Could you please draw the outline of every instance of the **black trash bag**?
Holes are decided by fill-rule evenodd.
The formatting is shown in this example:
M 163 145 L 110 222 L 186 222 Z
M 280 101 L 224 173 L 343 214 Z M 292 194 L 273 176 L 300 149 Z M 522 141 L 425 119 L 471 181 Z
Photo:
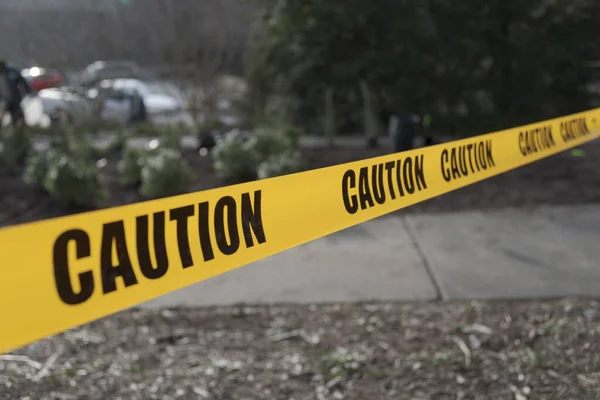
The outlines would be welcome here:
M 392 117 L 390 131 L 392 138 L 392 148 L 394 152 L 400 152 L 413 149 L 413 145 L 414 139 L 418 132 L 421 120 L 418 115 L 410 113 L 400 113 Z

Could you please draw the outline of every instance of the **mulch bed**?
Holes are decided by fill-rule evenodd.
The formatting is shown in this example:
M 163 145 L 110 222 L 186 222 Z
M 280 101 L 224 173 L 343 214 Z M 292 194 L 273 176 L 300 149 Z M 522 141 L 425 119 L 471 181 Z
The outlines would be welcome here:
M 506 207 L 524 207 L 540 205 L 567 205 L 600 202 L 600 143 L 592 143 L 581 147 L 586 152 L 586 157 L 574 157 L 568 152 L 553 156 L 499 176 L 416 205 L 399 212 L 404 213 L 494 209 Z M 74 211 L 59 210 L 47 195 L 25 185 L 19 177 L 11 175 L 5 166 L 0 165 L 0 227 L 70 214 Z M 304 150 L 305 157 L 310 168 L 319 168 L 387 154 L 386 149 L 334 148 L 309 148 Z M 118 183 L 117 168 L 118 156 L 109 156 L 107 165 L 103 173 L 111 196 L 110 200 L 100 204 L 101 208 L 138 202 L 143 200 L 134 188 L 125 187 Z M 212 189 L 223 185 L 214 174 L 210 155 L 202 157 L 191 151 L 186 151 L 184 156 L 196 174 L 197 181 L 189 190 L 194 191 Z
M 130 310 L 29 346 L 13 354 L 0 356 L 0 398 L 45 399 L 293 399 L 297 400 L 460 399 L 600 399 L 600 303 L 581 299 L 547 302 L 529 302 L 325 305 L 211 308 L 204 309 Z

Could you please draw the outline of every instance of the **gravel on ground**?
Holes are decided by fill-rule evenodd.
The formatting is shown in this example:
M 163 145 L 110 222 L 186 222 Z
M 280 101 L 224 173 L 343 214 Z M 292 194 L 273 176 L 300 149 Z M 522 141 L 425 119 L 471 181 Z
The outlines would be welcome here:
M 600 299 L 569 299 L 556 301 L 383 304 L 241 306 L 222 308 L 146 310 L 129 310 L 37 343 L 0 357 L 0 398 L 5 399 L 277 399 L 314 400 L 331 399 L 361 400 L 394 399 L 599 399 L 600 392 Z

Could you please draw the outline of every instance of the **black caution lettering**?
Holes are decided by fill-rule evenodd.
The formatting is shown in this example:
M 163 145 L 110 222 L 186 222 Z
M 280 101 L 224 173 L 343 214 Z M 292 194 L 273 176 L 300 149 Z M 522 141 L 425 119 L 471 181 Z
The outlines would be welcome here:
M 100 257 L 102 283 L 104 295 L 117 290 L 116 281 L 116 277 L 122 277 L 125 287 L 129 287 L 138 283 L 137 279 L 133 270 L 127 247 L 124 225 L 123 220 L 105 224 L 104 223 L 103 227 Z M 117 265 L 113 264 L 113 254 L 116 254 L 117 260 Z
M 188 206 L 182 207 L 170 210 L 170 221 L 176 221 L 177 238 L 179 253 L 183 268 L 188 268 L 194 265 L 190 247 L 188 224 L 189 218 L 193 216 L 195 211 L 193 204 Z
M 441 169 L 443 178 L 446 182 L 450 182 L 452 179 L 451 172 L 448 166 L 449 162 L 449 154 L 448 149 L 444 149 L 441 154 Z
M 424 170 L 424 155 L 420 155 L 383 163 L 374 164 L 369 167 L 363 167 L 358 170 L 358 184 L 357 180 L 357 170 L 346 170 L 342 178 L 342 198 L 345 210 L 350 214 L 354 214 L 361 210 L 365 210 L 387 202 L 403 196 L 427 189 Z
M 496 165 L 494 160 L 491 140 L 487 140 L 474 143 L 453 147 L 449 149 L 445 149 L 441 152 L 440 159 L 440 163 L 442 178 L 447 182 L 458 179 L 463 178 L 489 168 L 493 168 Z
M 147 279 L 159 279 L 167 273 L 169 265 L 165 239 L 165 212 L 156 212 L 153 217 L 153 244 L 155 256 L 155 263 L 152 262 L 150 251 L 149 226 L 149 218 L 147 214 L 136 218 L 136 243 L 138 259 L 141 272 Z
M 94 289 L 94 279 L 93 272 L 89 270 L 78 274 L 79 284 L 80 289 L 77 293 L 74 289 L 71 281 L 69 268 L 68 249 L 69 243 L 74 242 L 76 253 L 76 259 L 87 258 L 91 256 L 91 246 L 89 237 L 87 233 L 80 229 L 72 229 L 61 234 L 55 241 L 53 249 L 53 267 L 55 284 L 59 297 L 65 304 L 72 305 L 76 305 L 84 302 L 92 296 Z
M 238 228 L 237 226 L 236 203 L 234 198 L 230 196 L 225 196 L 218 200 L 215 209 L 215 215 L 214 224 L 217 246 L 222 253 L 226 255 L 232 255 L 239 249 L 240 243 Z M 226 216 L 227 222 L 224 221 Z
M 369 181 L 369 171 L 368 167 L 362 167 L 359 172 L 359 192 L 360 206 L 362 210 L 369 208 L 374 206 L 374 203 L 370 188 Z
M 254 200 L 252 201 L 249 193 L 243 193 L 242 198 L 241 216 L 242 222 L 242 229 L 244 236 L 246 247 L 249 248 L 254 246 L 253 234 L 259 244 L 265 243 L 266 239 L 262 219 L 262 194 L 261 190 L 254 191 Z
M 384 204 L 386 199 L 386 195 L 384 185 L 384 164 L 372 165 L 372 188 L 375 200 L 379 204 Z
M 212 244 L 209 227 L 210 221 L 209 202 L 204 202 L 199 204 L 199 216 L 198 220 L 199 226 L 199 238 L 204 261 L 209 261 L 215 258 L 213 249 Z
M 397 160 L 395 165 L 396 173 L 396 183 L 399 193 L 400 198 L 405 196 L 405 192 L 404 187 L 402 176 L 402 159 L 398 159 L 400 160 Z
M 518 142 L 519 150 L 523 156 L 529 156 L 538 153 L 547 151 L 557 146 L 556 145 L 552 131 L 552 125 L 548 125 L 530 129 L 519 133 Z
M 412 162 L 412 158 L 408 157 L 405 161 L 403 165 L 403 180 L 405 189 L 408 194 L 413 194 L 415 191 L 414 172 Z
M 396 164 L 392 161 L 386 163 L 385 166 L 387 173 L 387 179 L 390 196 L 392 200 L 396 199 L 396 196 L 393 183 L 393 177 L 392 179 L 393 174 L 393 170 Z
M 354 170 L 347 170 L 344 174 L 342 180 L 342 196 L 344 204 L 346 211 L 350 214 L 355 214 L 358 210 L 358 202 L 357 195 L 354 194 L 350 195 L 350 190 L 356 188 L 356 175 Z
M 228 196 L 220 198 L 211 210 L 209 202 L 198 203 L 198 226 L 190 239 L 189 224 L 196 212 L 194 204 L 169 210 L 169 220 L 176 223 L 177 248 L 183 268 L 195 266 L 190 245 L 200 249 L 205 262 L 209 262 L 218 256 L 213 247 L 213 239 L 216 243 L 218 250 L 224 255 L 232 255 L 240 249 L 241 243 L 238 223 L 239 219 L 246 249 L 266 243 L 267 239 L 263 223 L 262 202 L 262 191 L 258 190 L 253 192 L 242 193 L 239 199 Z M 94 273 L 93 269 L 81 272 L 77 276 L 79 283 L 73 282 L 70 269 L 75 260 L 91 258 L 93 245 L 87 232 L 80 229 L 72 229 L 61 234 L 55 241 L 53 251 L 53 269 L 56 289 L 59 297 L 66 304 L 73 305 L 80 304 L 91 298 L 95 289 Z M 107 294 L 118 290 L 117 279 L 121 277 L 125 288 L 138 284 L 138 280 L 129 253 L 124 220 L 103 224 L 100 241 L 99 258 L 94 268 L 99 268 L 103 293 Z M 141 274 L 148 279 L 155 280 L 164 277 L 169 271 L 170 262 L 166 239 L 166 211 L 161 211 L 148 215 L 139 215 L 135 220 L 135 250 Z M 69 259 L 69 245 L 74 245 L 76 252 L 75 259 Z M 347 185 L 355 187 L 356 179 L 355 175 Z M 353 195 L 354 206 L 358 204 L 356 195 Z M 215 233 L 211 233 L 211 221 Z
M 588 136 L 590 133 L 589 129 L 587 125 L 587 121 L 586 117 L 578 117 L 560 123 L 560 135 L 565 143 L 571 141 L 578 139 L 582 137 Z

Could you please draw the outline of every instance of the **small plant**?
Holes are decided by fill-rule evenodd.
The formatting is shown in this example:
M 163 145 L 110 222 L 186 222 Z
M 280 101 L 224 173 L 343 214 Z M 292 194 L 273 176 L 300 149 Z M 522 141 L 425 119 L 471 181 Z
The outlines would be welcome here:
M 221 121 L 222 120 L 216 119 L 212 119 L 212 120 L 202 123 L 199 127 L 199 132 L 200 134 L 211 133 L 223 133 L 227 128 L 226 124 Z
M 344 348 L 339 347 L 332 350 L 325 354 L 322 360 L 328 371 L 328 378 L 332 379 L 336 377 L 346 378 L 360 371 L 366 360 L 365 356 L 357 352 L 352 352 Z
M 35 186 L 39 188 L 43 188 L 50 166 L 55 162 L 56 162 L 62 153 L 51 147 L 41 152 L 30 155 L 26 162 L 23 179 L 27 184 Z
M 295 127 L 284 125 L 262 125 L 256 129 L 245 138 L 240 130 L 234 130 L 217 139 L 217 143 L 213 151 L 213 165 L 218 177 L 226 183 L 231 184 L 246 182 L 254 180 L 261 176 L 265 178 L 300 171 L 302 167 L 300 152 L 298 152 L 300 133 Z
M 105 200 L 107 197 L 107 193 L 100 178 L 98 168 L 93 164 L 80 159 L 75 158 L 66 154 L 62 154 L 51 161 L 49 166 L 47 175 L 44 182 L 44 187 L 57 203 L 63 207 L 88 208 L 94 207 L 99 200 Z
M 148 156 L 144 163 L 141 173 L 141 182 L 140 193 L 147 198 L 157 198 L 181 194 L 186 192 L 193 181 L 193 174 L 190 168 L 178 151 L 168 148 L 159 148 L 156 152 Z
M 272 155 L 265 161 L 260 164 L 258 168 L 258 175 L 259 179 L 265 179 L 290 174 L 299 172 L 304 169 L 302 158 L 299 151 L 290 152 L 290 151 Z
M 174 149 L 180 151 L 182 150 L 181 141 L 183 135 L 181 129 L 175 126 L 168 126 L 164 127 L 159 139 L 163 147 Z
M 14 128 L 11 124 L 10 129 L 3 129 L 2 136 L 2 153 L 0 154 L 3 161 L 13 170 L 19 170 L 24 164 L 28 156 L 33 151 L 33 143 L 29 131 L 23 127 Z
M 128 147 L 123 150 L 121 159 L 118 164 L 118 170 L 120 182 L 124 185 L 139 185 L 141 182 L 141 174 L 147 158 L 150 152 L 149 150 L 130 147 Z
M 124 129 L 118 129 L 113 139 L 107 147 L 105 152 L 109 154 L 114 153 L 121 153 L 125 150 L 129 136 L 129 132 Z
M 299 131 L 292 127 L 288 126 L 261 126 L 254 130 L 252 137 L 252 145 L 255 149 L 258 155 L 260 162 L 266 161 L 270 156 L 297 149 L 299 145 Z
M 59 126 L 50 140 L 50 147 L 59 151 L 73 156 L 79 159 L 90 159 L 104 156 L 103 154 L 93 147 L 91 143 L 81 131 L 78 131 L 77 127 L 69 123 L 64 123 Z
M 256 138 L 245 139 L 240 130 L 234 130 L 216 139 L 216 145 L 213 150 L 213 165 L 218 178 L 228 184 L 232 184 L 252 181 L 256 179 L 256 171 L 257 167 L 260 162 L 260 156 L 256 146 Z

